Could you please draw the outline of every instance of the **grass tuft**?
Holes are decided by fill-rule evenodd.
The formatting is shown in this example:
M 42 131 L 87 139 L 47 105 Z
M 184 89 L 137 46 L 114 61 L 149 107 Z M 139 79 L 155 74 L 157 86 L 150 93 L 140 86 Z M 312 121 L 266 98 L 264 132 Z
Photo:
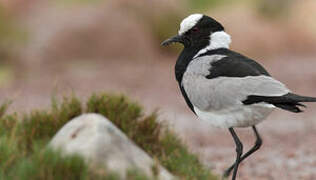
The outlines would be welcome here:
M 172 173 L 180 177 L 180 179 L 215 179 L 215 177 L 205 168 L 200 164 L 196 156 L 192 155 L 176 136 L 171 132 L 162 127 L 157 121 L 157 112 L 145 115 L 140 105 L 131 101 L 123 95 L 113 95 L 103 93 L 99 94 L 94 94 L 90 97 L 85 106 L 74 96 L 67 98 L 63 98 L 60 103 L 53 97 L 50 110 L 36 110 L 21 116 L 16 113 L 6 115 L 5 112 L 9 104 L 3 104 L 0 108 L 0 175 L 0 179 L 16 180 L 36 179 L 77 179 L 88 180 L 92 179 L 101 180 L 105 179 L 110 180 L 115 180 L 120 179 L 115 173 L 108 172 L 104 169 L 90 168 L 80 156 L 62 156 L 60 152 L 49 150 L 46 146 L 50 140 L 59 129 L 70 120 L 85 112 L 99 113 L 105 116 L 110 120 L 118 127 L 131 139 L 153 157 L 156 161 L 164 166 Z M 140 172 L 135 170 L 130 170 L 127 174 L 128 179 L 137 180 L 149 179 Z M 153 174 L 158 174 L 157 167 L 152 166 Z
M 133 133 L 136 128 L 137 124 L 137 120 L 142 116 L 142 111 L 141 107 L 137 104 L 133 103 L 129 103 L 129 101 L 125 96 L 121 95 L 116 95 L 112 96 L 107 94 L 93 94 L 89 100 L 88 99 L 87 108 L 87 112 L 91 112 L 98 113 L 102 114 L 110 120 L 118 127 L 124 132 L 128 134 L 128 136 L 132 136 Z
M 61 179 L 83 179 L 87 178 L 88 174 L 88 168 L 84 161 L 81 157 L 75 155 L 63 157 L 60 152 L 55 152 L 49 149 L 40 150 L 42 148 L 38 148 L 31 156 L 27 158 L 23 158 L 23 160 L 19 162 L 15 168 L 14 174 L 8 175 L 15 179 L 27 179 L 40 180 L 44 179 L 48 180 Z
M 174 174 L 187 179 L 216 179 L 216 177 L 211 174 L 209 170 L 202 166 L 195 155 L 191 154 L 178 138 L 171 132 L 167 130 L 166 131 L 162 131 L 161 125 L 157 123 L 157 112 L 154 112 L 147 116 L 143 116 L 142 108 L 137 103 L 131 102 L 125 97 L 121 95 L 114 95 L 100 94 L 98 95 L 93 95 L 89 100 L 87 104 L 88 112 L 98 112 L 109 118 L 114 124 L 122 129 L 129 137 L 131 139 L 148 153 L 152 156 L 157 158 L 161 164 Z M 132 118 L 124 113 L 119 112 L 130 112 Z M 116 111 L 116 113 L 112 112 Z

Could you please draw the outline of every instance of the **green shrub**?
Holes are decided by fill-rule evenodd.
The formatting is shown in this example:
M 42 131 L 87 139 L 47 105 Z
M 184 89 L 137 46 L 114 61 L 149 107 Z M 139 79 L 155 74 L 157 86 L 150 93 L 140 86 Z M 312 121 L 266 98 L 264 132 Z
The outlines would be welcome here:
M 0 107 L 0 175 L 0 179 L 6 179 L 10 180 L 21 179 L 59 179 L 102 180 L 104 179 L 115 180 L 120 178 L 118 176 L 105 170 L 93 169 L 88 166 L 80 156 L 63 156 L 58 152 L 53 151 L 45 147 L 56 132 L 71 119 L 85 112 L 91 112 L 103 114 L 125 133 L 131 139 L 171 172 L 183 179 L 215 179 L 215 177 L 205 168 L 200 164 L 196 156 L 192 155 L 175 135 L 161 126 L 157 121 L 157 112 L 147 115 L 143 111 L 141 106 L 122 95 L 95 94 L 90 97 L 85 106 L 74 96 L 70 98 L 66 98 L 60 103 L 53 97 L 51 110 L 37 110 L 21 116 L 22 118 L 16 113 L 5 115 L 4 113 L 8 105 L 7 103 Z M 132 170 L 127 173 L 128 178 L 134 180 L 149 179 L 140 172 Z M 153 171 L 155 175 L 157 170 L 154 165 Z
M 65 179 L 86 179 L 88 175 L 88 170 L 87 166 L 83 160 L 83 159 L 78 156 L 69 156 L 63 157 L 59 152 L 55 152 L 49 149 L 43 150 L 40 148 L 35 150 L 35 152 L 29 157 L 23 158 L 16 166 L 13 174 L 9 175 L 14 179 L 18 179 L 23 180 L 21 179 L 30 180 L 28 179 L 36 180 L 41 180 L 46 179 L 44 180 Z
M 155 112 L 147 116 L 143 116 L 142 108 L 136 103 L 131 102 L 125 97 L 121 95 L 116 95 L 116 96 L 105 94 L 101 94 L 97 95 L 93 95 L 88 102 L 87 105 L 88 112 L 98 112 L 109 118 L 112 122 L 122 129 L 129 137 L 131 139 L 148 153 L 152 156 L 157 158 L 162 165 L 166 167 L 172 173 L 187 179 L 216 179 L 216 177 L 211 174 L 209 170 L 202 166 L 195 155 L 191 154 L 176 136 L 171 132 L 167 130 L 166 131 L 162 131 L 161 125 L 157 123 L 157 113 Z M 124 112 L 130 112 L 127 114 Z

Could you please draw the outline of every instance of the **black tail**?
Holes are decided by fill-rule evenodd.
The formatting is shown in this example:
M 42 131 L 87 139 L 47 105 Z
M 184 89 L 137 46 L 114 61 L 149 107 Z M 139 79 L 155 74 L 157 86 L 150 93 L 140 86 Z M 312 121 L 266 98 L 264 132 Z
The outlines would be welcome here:
M 297 95 L 292 93 L 288 93 L 288 94 L 281 96 L 258 96 L 252 95 L 247 97 L 247 99 L 243 101 L 243 104 L 248 105 L 257 103 L 264 102 L 271 104 L 272 104 L 277 107 L 282 109 L 297 113 L 302 112 L 302 110 L 298 107 L 306 107 L 305 105 L 300 103 L 301 102 L 316 102 L 316 98 L 314 97 L 310 97 Z

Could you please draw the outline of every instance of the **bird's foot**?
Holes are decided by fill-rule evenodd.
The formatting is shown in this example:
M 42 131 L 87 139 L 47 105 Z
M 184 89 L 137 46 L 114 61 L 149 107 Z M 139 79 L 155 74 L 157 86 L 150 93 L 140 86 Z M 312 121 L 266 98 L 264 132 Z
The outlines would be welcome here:
M 227 168 L 224 172 L 221 179 L 223 180 L 227 179 L 230 175 L 232 169 L 231 168 Z

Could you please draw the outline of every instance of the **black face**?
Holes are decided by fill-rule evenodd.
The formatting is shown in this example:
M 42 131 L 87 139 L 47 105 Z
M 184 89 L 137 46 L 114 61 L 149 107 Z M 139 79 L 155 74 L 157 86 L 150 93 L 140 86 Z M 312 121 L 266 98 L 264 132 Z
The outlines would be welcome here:
M 161 44 L 164 46 L 166 46 L 172 43 L 177 43 L 175 42 L 181 43 L 186 47 L 203 46 L 206 44 L 208 44 L 210 39 L 210 35 L 215 32 L 221 31 L 225 31 L 222 25 L 218 22 L 212 18 L 204 15 L 198 22 L 196 25 L 186 32 L 184 34 L 175 36 L 169 39 L 168 39 Z

